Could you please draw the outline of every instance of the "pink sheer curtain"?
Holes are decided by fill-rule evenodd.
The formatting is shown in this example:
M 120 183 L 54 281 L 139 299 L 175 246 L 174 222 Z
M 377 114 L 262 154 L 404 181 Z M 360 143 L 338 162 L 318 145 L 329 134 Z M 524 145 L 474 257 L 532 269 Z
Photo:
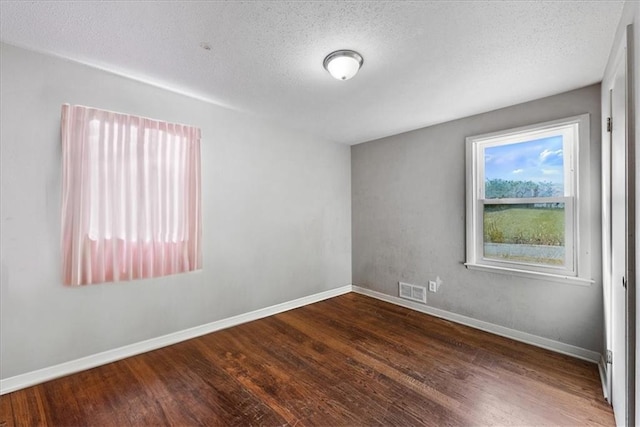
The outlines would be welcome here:
M 200 134 L 200 129 L 189 126 L 174 124 L 86 107 L 65 105 L 62 109 L 63 195 L 62 212 L 63 279 L 65 284 L 77 285 L 155 277 L 201 269 Z

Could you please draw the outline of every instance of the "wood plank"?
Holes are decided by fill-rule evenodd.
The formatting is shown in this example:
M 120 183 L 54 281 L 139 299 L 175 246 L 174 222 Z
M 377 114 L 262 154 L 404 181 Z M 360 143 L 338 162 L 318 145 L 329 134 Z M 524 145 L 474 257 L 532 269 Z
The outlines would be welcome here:
M 596 365 L 480 331 L 360 295 L 351 293 L 235 327 L 19 391 L 0 397 L 0 427 L 47 425 L 201 425 L 227 426 L 269 425 L 614 425 L 612 410 L 603 398 Z
M 10 394 L 14 418 L 14 422 L 16 426 L 42 426 L 53 425 L 45 408 L 42 396 L 43 385 L 38 385 Z
M 11 401 L 11 395 L 4 395 L 0 397 L 0 427 L 14 427 L 14 418 Z

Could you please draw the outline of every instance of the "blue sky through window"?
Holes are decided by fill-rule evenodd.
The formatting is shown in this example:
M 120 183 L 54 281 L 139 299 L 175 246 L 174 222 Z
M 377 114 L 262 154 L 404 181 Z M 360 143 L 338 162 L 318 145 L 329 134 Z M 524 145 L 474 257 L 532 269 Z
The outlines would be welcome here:
M 485 180 L 499 179 L 518 181 L 549 182 L 562 185 L 564 180 L 563 155 L 563 143 L 561 135 L 511 144 L 484 148 L 485 170 Z

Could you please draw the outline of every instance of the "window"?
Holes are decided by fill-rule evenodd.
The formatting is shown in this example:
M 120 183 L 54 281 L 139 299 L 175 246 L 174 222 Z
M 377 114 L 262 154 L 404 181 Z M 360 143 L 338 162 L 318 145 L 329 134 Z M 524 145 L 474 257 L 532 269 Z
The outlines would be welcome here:
M 85 107 L 64 105 L 62 111 L 63 183 L 62 239 L 63 243 L 63 275 L 65 284 L 75 285 L 161 276 L 198 269 L 201 265 L 200 236 L 201 232 L 200 205 L 200 131 L 196 128 Z
M 588 114 L 576 117 L 467 138 L 467 267 L 501 271 L 530 276 L 590 282 L 588 262 L 582 262 L 588 252 L 588 192 L 586 174 L 588 169 L 589 129 Z

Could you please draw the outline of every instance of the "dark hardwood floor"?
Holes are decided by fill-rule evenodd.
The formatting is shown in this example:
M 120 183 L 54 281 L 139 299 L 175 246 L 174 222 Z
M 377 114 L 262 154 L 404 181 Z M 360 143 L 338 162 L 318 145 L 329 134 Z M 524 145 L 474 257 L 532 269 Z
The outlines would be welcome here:
M 603 398 L 596 365 L 435 318 L 350 292 L 342 296 L 225 330 L 5 395 L 0 397 L 0 426 L 36 426 L 219 425 L 223 426 L 278 425 L 368 426 L 459 425 L 614 425 L 612 411 Z

